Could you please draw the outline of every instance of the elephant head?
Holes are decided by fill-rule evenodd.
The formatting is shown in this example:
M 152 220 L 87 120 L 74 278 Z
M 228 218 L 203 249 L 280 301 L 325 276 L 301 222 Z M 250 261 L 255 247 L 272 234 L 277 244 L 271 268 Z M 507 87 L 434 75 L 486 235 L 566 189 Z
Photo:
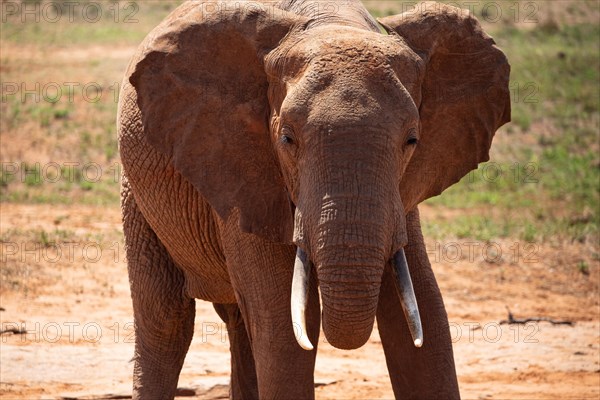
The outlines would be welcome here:
M 487 158 L 494 131 L 510 119 L 508 81 L 510 68 L 504 55 L 467 12 L 450 6 L 422 4 L 415 11 L 380 20 L 389 35 L 381 34 L 370 20 L 337 22 L 335 15 L 307 18 L 258 3 L 239 3 L 226 10 L 218 3 L 186 3 L 149 36 L 128 73 L 135 90 L 148 143 L 171 158 L 173 165 L 199 192 L 224 220 L 237 208 L 241 230 L 275 242 L 294 243 L 298 249 L 292 293 L 292 319 L 303 327 L 308 272 L 314 267 L 321 291 L 324 333 L 335 347 L 348 349 L 362 346 L 372 331 L 384 266 L 391 261 L 397 268 L 398 289 L 416 346 L 422 343 L 418 311 L 402 248 L 407 244 L 405 215 L 422 201 L 443 191 Z M 298 341 L 305 349 L 313 348 L 304 335 Z

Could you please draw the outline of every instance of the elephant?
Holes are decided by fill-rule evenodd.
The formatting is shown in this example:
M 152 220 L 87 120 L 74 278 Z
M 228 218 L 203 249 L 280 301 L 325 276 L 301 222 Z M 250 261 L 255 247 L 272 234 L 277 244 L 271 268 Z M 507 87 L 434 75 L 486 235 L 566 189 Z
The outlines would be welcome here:
M 237 1 L 188 1 L 179 6 L 144 39 L 127 68 L 120 92 L 117 121 L 122 171 L 121 203 L 135 330 L 133 398 L 174 398 L 183 362 L 193 336 L 196 298 L 211 302 L 227 328 L 231 354 L 230 398 L 314 398 L 314 363 L 321 329 L 331 346 L 346 350 L 359 348 L 370 338 L 376 319 L 394 394 L 398 398 L 460 398 L 446 309 L 424 246 L 418 204 L 439 194 L 487 159 L 496 130 L 510 120 L 509 65 L 506 57 L 468 11 L 434 2 L 419 3 L 404 13 L 375 20 L 359 1 L 329 2 L 309 0 Z

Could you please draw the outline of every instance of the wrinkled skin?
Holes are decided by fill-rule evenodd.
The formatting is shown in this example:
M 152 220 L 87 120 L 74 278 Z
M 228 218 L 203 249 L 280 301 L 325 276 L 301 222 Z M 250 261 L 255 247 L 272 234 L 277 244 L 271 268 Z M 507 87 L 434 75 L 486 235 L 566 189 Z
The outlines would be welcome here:
M 328 342 L 341 349 L 355 349 L 366 342 L 377 319 L 394 393 L 401 398 L 455 398 L 459 397 L 446 311 L 423 244 L 417 204 L 440 193 L 486 159 L 495 130 L 510 119 L 508 87 L 509 66 L 503 54 L 466 11 L 433 3 L 420 4 L 410 12 L 380 20 L 390 35 L 385 35 L 357 0 L 340 4 L 288 0 L 276 3 L 196 2 L 182 4 L 146 38 L 130 64 L 122 87 L 118 120 L 120 149 L 124 170 L 122 205 L 136 334 L 133 398 L 172 398 L 193 331 L 194 297 L 212 302 L 229 330 L 232 358 L 231 398 L 314 398 L 313 371 L 321 322 Z M 316 349 L 305 351 L 297 344 L 289 310 L 294 259 L 297 247 L 312 261 L 306 312 L 306 335 Z M 393 281 L 392 256 L 404 248 L 422 321 L 424 346 L 415 348 Z

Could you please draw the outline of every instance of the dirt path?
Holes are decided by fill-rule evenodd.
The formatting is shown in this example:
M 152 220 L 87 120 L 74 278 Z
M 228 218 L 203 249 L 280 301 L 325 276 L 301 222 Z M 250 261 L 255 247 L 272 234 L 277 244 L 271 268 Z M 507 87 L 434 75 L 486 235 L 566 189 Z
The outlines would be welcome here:
M 106 398 L 107 393 L 129 395 L 133 347 L 132 315 L 121 235 L 119 210 L 93 207 L 43 206 L 1 204 L 2 288 L 0 319 L 2 329 L 25 329 L 27 334 L 2 335 L 0 342 L 0 399 L 62 398 Z M 534 399 L 547 398 L 598 399 L 600 394 L 598 261 L 589 261 L 589 270 L 582 272 L 573 264 L 581 257 L 588 257 L 594 250 L 583 244 L 556 244 L 525 248 L 525 244 L 507 240 L 493 244 L 462 241 L 427 244 L 448 309 L 462 394 L 464 399 Z M 351 353 L 335 349 L 321 339 L 316 369 L 317 397 L 323 399 L 393 398 L 378 334 L 376 330 L 367 345 Z M 224 328 L 209 303 L 198 301 L 195 336 L 180 379 L 180 386 L 192 389 L 196 398 L 224 398 L 227 394 L 229 367 L 228 345 Z M 504 306 L 509 306 L 517 318 L 540 316 L 573 321 L 575 325 L 555 325 L 545 322 L 522 325 L 501 325 L 497 323 L 508 315 Z M 426 208 L 424 218 L 435 211 Z

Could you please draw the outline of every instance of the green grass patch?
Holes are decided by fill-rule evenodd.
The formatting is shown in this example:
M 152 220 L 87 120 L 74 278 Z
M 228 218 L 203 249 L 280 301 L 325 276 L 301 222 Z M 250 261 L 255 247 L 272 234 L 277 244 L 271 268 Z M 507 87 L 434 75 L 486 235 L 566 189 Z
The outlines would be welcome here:
M 155 26 L 171 11 L 184 1 L 180 0 L 140 1 L 120 2 L 101 0 L 103 1 L 80 1 L 76 2 L 58 1 L 11 2 L 10 6 L 3 7 L 2 32 L 2 40 L 14 43 L 64 47 L 95 44 L 114 44 L 133 45 L 139 43 L 151 29 Z
M 466 238 L 483 241 L 489 241 L 495 238 L 500 238 L 507 237 L 511 231 L 514 222 L 510 220 L 506 220 L 500 225 L 495 218 L 482 215 L 474 215 L 470 216 L 461 216 L 447 220 L 435 221 L 427 219 L 422 221 L 423 232 L 426 237 L 439 240 L 451 238 L 462 239 Z
M 559 29 L 549 31 L 540 24 L 530 31 L 510 27 L 498 32 L 495 37 L 501 48 L 505 51 L 512 66 L 511 77 L 511 87 L 513 107 L 513 121 L 526 131 L 531 127 L 531 122 L 551 117 L 560 128 L 571 126 L 574 121 L 589 118 L 598 112 L 600 105 L 598 93 L 600 59 L 598 49 L 600 42 L 600 25 L 584 25 L 564 26 Z
M 427 201 L 430 205 L 453 208 L 492 207 L 500 211 L 530 210 L 513 223 L 495 222 L 500 226 L 493 229 L 483 221 L 458 221 L 455 227 L 430 228 L 434 235 L 437 229 L 458 237 L 470 230 L 472 235 L 486 238 L 491 235 L 515 235 L 527 240 L 561 234 L 577 240 L 598 236 L 600 193 L 600 160 L 598 154 L 598 126 L 600 107 L 600 25 L 553 26 L 539 24 L 532 31 L 509 27 L 496 33 L 496 39 L 512 65 L 511 81 L 513 122 L 497 134 L 508 135 L 511 148 L 510 155 L 482 165 L 440 196 Z M 535 145 L 518 144 L 524 135 L 536 138 Z

